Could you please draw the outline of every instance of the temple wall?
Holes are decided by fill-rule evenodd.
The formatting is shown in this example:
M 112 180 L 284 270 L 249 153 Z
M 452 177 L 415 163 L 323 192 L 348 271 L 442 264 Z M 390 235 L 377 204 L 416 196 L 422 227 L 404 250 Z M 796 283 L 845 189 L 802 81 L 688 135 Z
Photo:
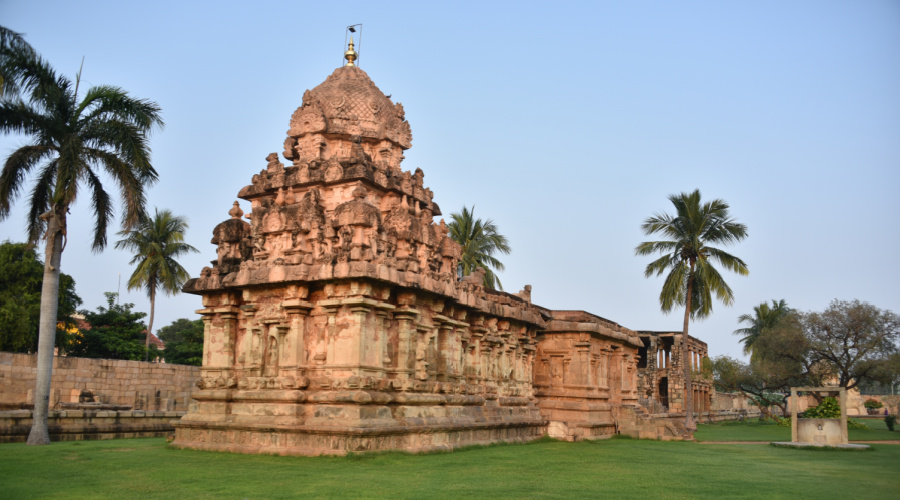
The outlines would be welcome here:
M 52 377 L 50 409 L 57 409 L 67 403 L 77 403 L 83 390 L 90 390 L 101 404 L 126 406 L 135 410 L 165 410 L 184 411 L 188 408 L 191 392 L 195 390 L 200 371 L 199 367 L 134 361 L 62 357 L 54 357 Z M 0 352 L 0 407 L 14 408 L 29 407 L 33 405 L 33 393 L 36 377 L 36 355 Z
M 639 341 L 634 333 L 614 323 L 581 311 L 546 311 L 551 318 L 546 329 L 539 334 L 534 371 L 534 389 L 542 415 L 548 422 L 548 432 L 551 437 L 570 440 L 598 438 L 614 434 L 616 422 L 624 406 L 636 406 L 638 397 L 636 364 Z
M 383 449 L 425 450 L 499 441 L 527 441 L 542 436 L 545 430 L 531 386 L 536 326 L 526 321 L 497 316 L 461 304 L 452 298 L 403 288 L 369 279 L 355 279 L 330 282 L 308 282 L 302 285 L 244 287 L 239 292 L 221 291 L 204 296 L 205 347 L 200 390 L 193 395 L 198 401 L 177 427 L 175 446 L 232 451 L 295 454 L 321 454 Z M 525 308 L 526 302 L 505 295 L 492 302 L 496 306 L 514 302 Z

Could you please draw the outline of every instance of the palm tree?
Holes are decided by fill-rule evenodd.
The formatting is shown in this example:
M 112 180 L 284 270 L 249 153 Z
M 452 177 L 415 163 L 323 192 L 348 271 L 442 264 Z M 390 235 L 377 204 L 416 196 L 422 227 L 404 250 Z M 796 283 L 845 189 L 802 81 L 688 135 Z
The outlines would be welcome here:
M 754 307 L 754 315 L 744 314 L 738 318 L 738 323 L 746 323 L 750 326 L 734 330 L 733 335 L 742 335 L 743 350 L 744 354 L 753 354 L 753 346 L 763 332 L 763 331 L 776 325 L 781 319 L 792 311 L 787 305 L 784 299 L 777 301 L 773 299 L 770 307 L 768 303 L 764 302 Z
M 749 272 L 745 263 L 739 258 L 709 245 L 714 244 L 729 244 L 739 242 L 747 236 L 747 227 L 735 221 L 729 214 L 729 206 L 725 201 L 718 199 L 702 204 L 699 190 L 689 193 L 668 196 L 677 211 L 675 216 L 664 213 L 647 218 L 641 227 L 645 235 L 660 234 L 666 240 L 640 243 L 635 250 L 636 255 L 644 256 L 658 253 L 663 255 L 646 266 L 644 277 L 659 276 L 668 271 L 659 298 L 662 311 L 669 314 L 676 306 L 683 306 L 685 310 L 683 326 L 683 345 L 686 352 L 689 336 L 689 320 L 706 318 L 712 311 L 713 295 L 727 306 L 733 304 L 733 292 L 713 265 L 715 261 L 727 269 L 746 276 Z M 685 415 L 685 423 L 691 440 L 695 428 L 692 409 L 691 366 L 683 354 Z
M 61 255 L 65 245 L 69 207 L 76 201 L 80 186 L 88 188 L 92 210 L 95 217 L 92 247 L 97 252 L 105 248 L 107 227 L 113 212 L 113 200 L 101 183 L 100 172 L 104 172 L 116 183 L 122 202 L 124 228 L 129 228 L 138 223 L 145 204 L 144 187 L 157 179 L 157 174 L 151 164 L 148 134 L 157 126 L 162 126 L 158 105 L 150 101 L 134 99 L 121 89 L 109 86 L 91 87 L 79 100 L 78 77 L 74 85 L 67 77 L 59 76 L 40 56 L 5 50 L 3 54 L 4 71 L 20 86 L 22 98 L 3 98 L 0 102 L 0 132 L 25 134 L 31 137 L 30 143 L 12 152 L 6 160 L 0 178 L 0 221 L 9 215 L 11 205 L 22 189 L 29 173 L 34 172 L 34 181 L 28 196 L 27 231 L 30 244 L 45 238 L 45 264 L 42 289 L 33 426 L 27 440 L 28 444 L 48 444 L 47 417 L 57 312 Z
M 461 212 L 451 214 L 452 221 L 448 224 L 450 237 L 462 246 L 462 253 L 459 265 L 459 276 L 466 276 L 479 267 L 483 268 L 485 272 L 483 284 L 487 288 L 503 290 L 502 285 L 494 271 L 504 271 L 504 265 L 494 256 L 496 253 L 509 254 L 511 250 L 507 238 L 499 233 L 498 229 L 491 219 L 484 220 L 474 218 L 474 205 L 471 211 L 464 206 Z
M 7 69 L 6 61 L 8 54 L 12 53 L 32 57 L 36 55 L 34 50 L 24 39 L 21 34 L 4 27 L 0 25 L 0 97 L 12 95 L 16 95 L 19 90 L 16 79 L 13 75 L 9 75 Z
M 147 350 L 144 360 L 149 360 L 149 347 L 155 312 L 155 302 L 157 291 L 161 290 L 167 295 L 177 294 L 189 277 L 188 273 L 175 259 L 190 252 L 199 252 L 196 248 L 184 242 L 184 234 L 188 228 L 187 220 L 183 217 L 175 216 L 168 209 L 161 212 L 157 209 L 153 218 L 143 216 L 135 229 L 119 231 L 118 235 L 126 237 L 116 243 L 115 248 L 133 251 L 134 256 L 130 263 L 138 265 L 126 284 L 129 290 L 146 289 L 150 302 L 150 313 L 145 346 Z

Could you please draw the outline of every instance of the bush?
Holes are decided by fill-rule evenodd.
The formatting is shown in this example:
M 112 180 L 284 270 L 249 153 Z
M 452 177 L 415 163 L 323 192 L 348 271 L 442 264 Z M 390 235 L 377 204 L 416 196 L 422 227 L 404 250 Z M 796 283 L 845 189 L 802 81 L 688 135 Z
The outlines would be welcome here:
M 852 419 L 848 419 L 847 424 L 848 429 L 861 430 L 869 430 L 870 428 L 865 424 L 861 422 Z
M 874 399 L 869 398 L 871 399 L 867 399 L 864 403 L 864 407 L 868 409 L 875 409 L 882 408 L 883 404 L 879 401 Z
M 888 415 L 884 417 L 884 421 L 889 431 L 893 432 L 897 417 L 893 415 Z
M 819 406 L 809 408 L 802 414 L 802 418 L 822 418 L 829 419 L 840 418 L 840 407 L 836 398 L 832 397 L 826 397 Z

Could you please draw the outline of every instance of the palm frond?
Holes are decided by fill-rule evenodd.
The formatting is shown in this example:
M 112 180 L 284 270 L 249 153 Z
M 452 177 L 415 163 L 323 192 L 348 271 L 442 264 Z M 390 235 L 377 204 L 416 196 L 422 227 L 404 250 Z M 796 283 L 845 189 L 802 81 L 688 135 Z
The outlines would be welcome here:
M 53 149 L 40 145 L 28 145 L 20 148 L 13 152 L 7 159 L 0 175 L 0 221 L 8 216 L 10 211 L 12 201 L 17 197 L 26 176 L 38 163 L 52 154 Z
M 95 216 L 94 229 L 92 248 L 95 252 L 99 252 L 105 247 L 107 239 L 107 230 L 109 221 L 113 214 L 113 209 L 111 200 L 108 194 L 103 187 L 101 182 L 97 175 L 87 168 L 84 173 L 88 184 L 91 190 L 91 205 Z

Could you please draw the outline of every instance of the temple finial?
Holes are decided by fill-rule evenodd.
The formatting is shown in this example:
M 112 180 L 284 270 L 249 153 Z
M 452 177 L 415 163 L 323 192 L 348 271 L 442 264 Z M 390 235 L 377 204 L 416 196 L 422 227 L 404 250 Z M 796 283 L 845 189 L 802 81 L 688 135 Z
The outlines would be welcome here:
M 352 34 L 350 37 L 349 47 L 347 51 L 345 52 L 344 57 L 347 61 L 346 66 L 352 67 L 356 66 L 354 62 L 357 60 L 358 56 L 354 49 L 354 44 Z

